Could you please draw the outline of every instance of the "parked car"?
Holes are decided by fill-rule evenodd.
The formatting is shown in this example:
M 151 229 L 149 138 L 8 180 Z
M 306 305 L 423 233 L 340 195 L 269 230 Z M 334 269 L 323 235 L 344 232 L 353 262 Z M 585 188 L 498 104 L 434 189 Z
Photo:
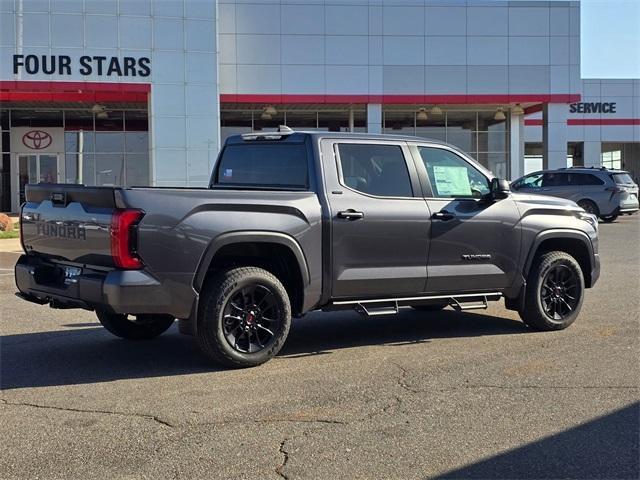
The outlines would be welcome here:
M 638 195 L 638 186 L 626 171 L 608 169 L 604 167 L 598 168 L 572 167 L 555 170 L 545 170 L 532 173 L 518 179 L 511 184 L 512 190 L 517 192 L 549 195 L 568 199 L 574 201 L 587 212 L 595 215 L 606 222 L 614 222 L 620 214 L 633 214 L 639 210 Z
M 94 309 L 101 324 L 115 335 L 129 339 L 147 339 L 160 335 L 178 318 L 181 332 L 193 334 L 209 359 L 234 367 L 254 366 L 266 361 L 282 349 L 293 318 L 314 310 L 354 309 L 367 316 L 396 313 L 401 306 L 422 310 L 487 308 L 487 302 L 505 297 L 507 309 L 517 310 L 526 324 L 540 330 L 562 330 L 577 319 L 587 289 L 599 279 L 598 232 L 597 219 L 565 199 L 510 192 L 507 182 L 496 177 L 461 151 L 446 144 L 414 137 L 324 132 L 295 132 L 283 127 L 279 131 L 228 137 L 220 154 L 208 188 L 96 187 L 62 184 L 28 185 L 21 215 L 23 254 L 15 267 L 16 284 L 23 299 L 57 308 Z

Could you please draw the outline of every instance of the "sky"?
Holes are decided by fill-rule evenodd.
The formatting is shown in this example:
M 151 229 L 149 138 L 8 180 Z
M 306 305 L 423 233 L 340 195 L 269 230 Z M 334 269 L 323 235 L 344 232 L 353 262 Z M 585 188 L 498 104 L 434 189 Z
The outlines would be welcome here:
M 581 0 L 581 78 L 640 78 L 640 0 Z

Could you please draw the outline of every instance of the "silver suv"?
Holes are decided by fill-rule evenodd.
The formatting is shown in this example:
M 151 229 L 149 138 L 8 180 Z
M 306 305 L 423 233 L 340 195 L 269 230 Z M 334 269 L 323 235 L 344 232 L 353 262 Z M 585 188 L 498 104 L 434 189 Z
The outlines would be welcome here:
M 639 210 L 638 195 L 638 186 L 626 171 L 592 167 L 571 167 L 555 170 L 547 170 L 531 173 L 514 181 L 511 185 L 511 190 L 523 193 L 541 194 L 565 198 L 574 201 L 587 212 L 595 215 L 606 222 L 612 222 L 621 214 L 633 214 Z

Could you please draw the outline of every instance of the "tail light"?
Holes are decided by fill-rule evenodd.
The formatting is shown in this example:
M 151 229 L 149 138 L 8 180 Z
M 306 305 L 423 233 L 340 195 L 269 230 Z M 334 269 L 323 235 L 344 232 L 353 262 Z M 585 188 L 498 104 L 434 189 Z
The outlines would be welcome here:
M 111 254 L 115 263 L 118 268 L 127 269 L 138 269 L 142 267 L 142 262 L 136 253 L 137 236 L 136 227 L 139 222 L 144 215 L 142 211 L 133 209 L 115 210 L 112 217 L 111 224 Z
M 605 189 L 608 191 L 610 191 L 614 193 L 618 193 L 627 192 L 629 188 L 621 186 L 617 186 L 615 187 L 609 187 Z

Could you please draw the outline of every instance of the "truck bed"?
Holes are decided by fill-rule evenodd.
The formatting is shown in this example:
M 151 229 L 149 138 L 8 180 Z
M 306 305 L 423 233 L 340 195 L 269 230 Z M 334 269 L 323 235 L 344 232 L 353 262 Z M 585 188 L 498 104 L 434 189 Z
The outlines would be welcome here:
M 48 264 L 78 267 L 87 271 L 118 271 L 113 252 L 113 219 L 116 212 L 131 209 L 139 210 L 143 214 L 136 228 L 132 248 L 143 263 L 140 271 L 163 292 L 172 304 L 182 306 L 169 312 L 179 318 L 188 316 L 198 289 L 198 273 L 209 249 L 220 235 L 236 231 L 283 232 L 292 237 L 308 255 L 309 270 L 317 272 L 319 283 L 321 274 L 321 208 L 315 193 L 306 191 L 233 190 L 229 189 L 136 187 L 132 188 L 96 187 L 62 184 L 27 185 L 25 203 L 22 210 L 22 239 L 27 256 L 40 259 Z

